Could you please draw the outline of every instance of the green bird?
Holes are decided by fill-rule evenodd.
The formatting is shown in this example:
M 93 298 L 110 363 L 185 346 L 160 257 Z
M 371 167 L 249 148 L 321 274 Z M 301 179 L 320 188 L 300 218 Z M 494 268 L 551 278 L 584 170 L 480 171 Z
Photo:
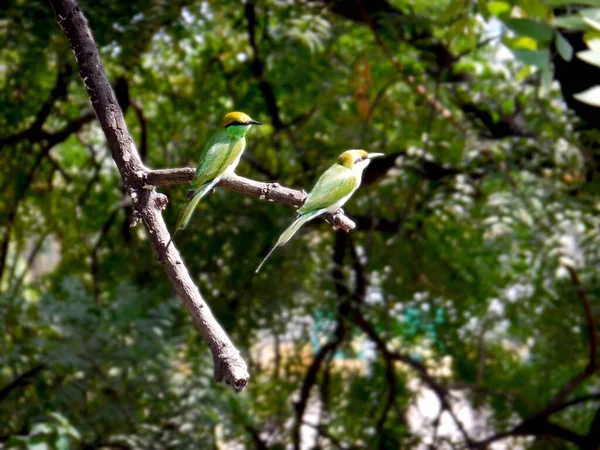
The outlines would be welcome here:
M 246 145 L 245 134 L 252 125 L 263 125 L 242 112 L 231 112 L 225 115 L 218 129 L 202 150 L 199 163 L 191 187 L 188 191 L 188 201 L 180 214 L 173 234 L 166 246 L 166 250 L 177 232 L 185 228 L 189 221 L 198 203 L 220 180 L 224 176 L 232 174 L 237 166 Z
M 344 205 L 360 185 L 363 170 L 369 165 L 371 159 L 382 156 L 382 153 L 368 153 L 363 150 L 348 150 L 341 154 L 337 163 L 333 165 L 323 173 L 308 196 L 304 204 L 298 209 L 296 218 L 292 223 L 282 234 L 275 245 L 256 269 L 256 274 L 276 248 L 285 245 L 305 223 L 325 213 L 333 214 Z

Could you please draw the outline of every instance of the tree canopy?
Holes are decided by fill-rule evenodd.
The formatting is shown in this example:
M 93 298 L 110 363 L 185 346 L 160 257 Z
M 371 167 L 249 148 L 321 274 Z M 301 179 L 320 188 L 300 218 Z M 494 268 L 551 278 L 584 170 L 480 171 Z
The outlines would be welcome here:
M 0 7 L 0 327 L 0 448 L 424 449 L 600 449 L 600 386 L 598 358 L 600 231 L 599 175 L 600 151 L 600 3 L 596 0 L 433 1 L 369 0 L 127 1 L 79 1 L 143 164 L 152 169 L 195 167 L 201 150 L 227 111 L 240 110 L 265 124 L 247 133 L 248 144 L 236 174 L 271 186 L 257 196 L 223 185 L 200 202 L 189 226 L 174 239 L 182 260 L 213 313 L 248 366 L 249 382 L 240 394 L 214 380 L 212 352 L 179 299 L 142 224 L 127 185 L 121 177 L 91 103 L 94 94 L 78 76 L 82 62 L 73 53 L 48 1 L 9 0 Z M 366 168 L 361 187 L 343 209 L 356 228 L 347 233 L 320 219 L 309 223 L 255 275 L 254 269 L 295 216 L 292 207 L 344 150 L 355 148 L 386 154 Z M 181 171 L 178 181 L 144 186 L 169 198 L 162 215 L 171 231 L 185 200 L 190 171 Z M 268 196 L 279 186 L 295 189 L 293 202 Z

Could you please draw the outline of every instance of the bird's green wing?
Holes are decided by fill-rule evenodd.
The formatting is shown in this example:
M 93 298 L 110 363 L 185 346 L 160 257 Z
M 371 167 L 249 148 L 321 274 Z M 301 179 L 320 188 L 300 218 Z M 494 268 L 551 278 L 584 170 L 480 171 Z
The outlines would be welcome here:
M 325 172 L 322 175 L 318 180 L 303 206 L 297 210 L 300 215 L 312 211 L 329 207 L 345 197 L 351 194 L 353 190 L 357 188 L 360 183 L 360 179 L 353 172 L 353 171 L 338 164 L 334 164 Z
M 196 189 L 219 176 L 236 160 L 245 146 L 245 138 L 237 138 L 222 132 L 217 132 L 204 148 L 202 152 L 194 180 L 192 182 L 192 188 Z

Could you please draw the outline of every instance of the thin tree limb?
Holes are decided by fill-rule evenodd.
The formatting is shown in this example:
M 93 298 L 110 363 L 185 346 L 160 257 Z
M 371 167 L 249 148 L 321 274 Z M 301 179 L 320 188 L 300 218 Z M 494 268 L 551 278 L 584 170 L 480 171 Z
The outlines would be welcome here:
M 409 83 L 415 90 L 421 96 L 440 114 L 462 133 L 466 133 L 467 129 L 456 118 L 449 109 L 442 105 L 440 101 L 427 91 L 425 87 L 417 82 L 415 77 L 411 74 L 406 74 L 404 68 L 389 49 L 383 40 L 377 28 L 367 13 L 363 5 L 362 0 L 355 0 L 358 6 L 365 22 L 369 27 L 373 33 L 377 43 L 395 67 L 399 74 L 402 74 Z
M 32 378 L 39 372 L 46 368 L 46 363 L 39 363 L 32 368 L 16 377 L 15 379 L 0 389 L 0 401 L 4 400 L 14 390 L 19 387 L 25 386 L 30 383 Z
M 253 74 L 257 81 L 272 120 L 272 123 L 276 130 L 280 130 L 284 128 L 284 124 L 281 118 L 279 109 L 273 89 L 271 85 L 267 80 L 256 39 L 256 26 L 257 22 L 255 8 L 252 1 L 248 1 L 245 6 L 245 14 L 247 22 L 247 27 L 249 40 L 253 55 L 250 61 L 250 67 Z
M 170 237 L 161 213 L 167 202 L 166 197 L 152 189 L 144 189 L 146 170 L 138 154 L 102 65 L 97 47 L 82 11 L 75 0 L 50 0 L 56 19 L 70 42 L 83 80 L 95 112 L 104 133 L 127 192 L 134 202 L 134 225 L 141 221 L 145 227 L 151 242 L 162 261 L 169 279 L 176 293 L 183 301 L 193 319 L 212 351 L 214 363 L 214 374 L 216 381 L 224 380 L 232 385 L 236 391 L 240 391 L 247 385 L 249 377 L 246 364 L 240 354 L 222 328 L 215 319 L 182 261 L 179 253 L 174 245 L 164 248 Z
M 235 192 L 245 195 L 269 201 L 298 207 L 302 205 L 306 199 L 307 195 L 304 191 L 299 191 L 282 186 L 277 183 L 269 183 L 261 182 L 242 177 L 235 174 L 232 174 L 221 179 L 217 186 L 223 187 Z M 159 186 L 175 184 L 188 184 L 193 178 L 195 173 L 195 169 L 189 168 L 182 168 L 178 169 L 169 169 L 153 170 L 146 172 L 145 179 L 146 186 Z M 345 231 L 351 231 L 356 227 L 355 223 L 351 220 L 340 210 L 333 215 L 325 214 L 324 218 L 335 227 Z
M 587 365 L 580 374 L 575 375 L 549 403 L 546 409 L 551 410 L 561 404 L 570 394 L 575 389 L 584 381 L 596 372 L 598 365 L 597 359 L 598 349 L 598 335 L 595 321 L 590 302 L 580 280 L 576 270 L 571 266 L 566 266 L 573 283 L 577 289 L 578 295 L 583 306 L 589 333 L 589 360 Z

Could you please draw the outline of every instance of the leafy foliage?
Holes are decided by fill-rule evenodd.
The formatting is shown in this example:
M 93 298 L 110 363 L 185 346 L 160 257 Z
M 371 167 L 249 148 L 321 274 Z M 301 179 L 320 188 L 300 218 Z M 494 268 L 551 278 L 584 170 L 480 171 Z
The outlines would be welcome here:
M 359 226 L 350 236 L 335 232 L 323 222 L 307 226 L 255 276 L 253 270 L 294 215 L 288 208 L 219 189 L 200 203 L 189 227 L 174 240 L 217 318 L 249 362 L 252 380 L 239 396 L 213 381 L 210 353 L 172 291 L 142 228 L 130 228 L 132 209 L 93 115 L 69 48 L 45 1 L 11 1 L 0 5 L 0 324 L 0 445 L 9 448 L 292 448 L 449 448 L 476 445 L 507 431 L 508 445 L 534 449 L 597 444 L 598 374 L 586 371 L 600 313 L 597 269 L 600 253 L 598 206 L 598 137 L 592 117 L 598 112 L 598 2 L 557 0 L 479 1 L 301 2 L 81 1 L 145 165 L 155 168 L 191 166 L 226 110 L 243 110 L 267 125 L 248 134 L 248 147 L 237 172 L 243 176 L 307 190 L 343 150 L 360 147 L 388 155 L 372 164 L 346 210 Z M 186 195 L 186 186 L 161 187 L 171 201 L 163 216 L 172 230 Z M 532 422 L 580 372 L 586 375 L 558 403 L 589 397 Z M 435 97 L 468 132 L 464 133 L 434 108 L 426 96 Z M 584 64 L 585 69 L 563 78 L 560 64 Z M 580 79 L 591 74 L 592 83 L 584 89 Z

